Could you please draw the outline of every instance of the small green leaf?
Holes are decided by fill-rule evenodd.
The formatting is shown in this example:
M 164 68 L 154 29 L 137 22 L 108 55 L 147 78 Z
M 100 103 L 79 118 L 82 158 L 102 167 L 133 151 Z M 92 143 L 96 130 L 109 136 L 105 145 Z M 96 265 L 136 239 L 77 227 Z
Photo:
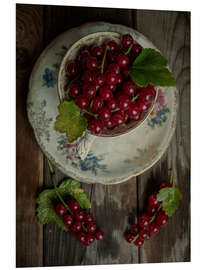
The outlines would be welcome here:
M 87 119 L 80 114 L 80 110 L 78 106 L 76 105 L 74 101 L 65 101 L 61 103 L 60 103 L 58 107 L 59 114 L 56 118 L 55 125 L 54 127 L 56 131 L 58 131 L 62 133 L 66 133 L 66 135 L 68 138 L 69 142 L 73 142 L 75 140 L 79 137 L 81 137 L 84 131 L 86 130 L 87 126 Z
M 153 49 L 149 48 L 145 49 L 143 49 L 141 53 L 139 55 L 135 60 L 131 67 L 129 74 L 132 80 L 137 84 L 142 87 L 146 87 L 149 83 L 155 86 L 174 86 L 175 84 L 175 80 L 172 75 L 170 71 L 168 70 L 166 66 L 167 64 L 167 60 L 157 51 Z
M 58 198 L 55 189 L 46 189 L 40 193 L 36 201 L 37 203 L 37 216 L 41 224 L 46 224 L 50 222 L 56 222 L 59 228 L 65 231 L 68 231 L 68 227 L 64 226 L 63 219 L 62 217 L 57 216 L 55 212 L 55 208 L 58 202 Z M 72 196 L 77 200 L 81 207 L 82 208 L 91 208 L 91 203 L 82 189 L 80 189 L 80 182 L 77 181 L 73 179 L 66 179 L 58 186 L 57 190 L 64 199 L 65 200 L 68 195 Z M 80 192 L 77 191 L 80 190 Z
M 182 198 L 182 194 L 181 193 L 177 187 L 173 186 L 174 187 L 170 187 L 162 188 L 159 192 L 157 196 L 157 200 L 161 202 L 162 202 L 162 207 L 165 212 L 168 216 L 171 216 L 178 207 L 179 203 L 179 202 Z

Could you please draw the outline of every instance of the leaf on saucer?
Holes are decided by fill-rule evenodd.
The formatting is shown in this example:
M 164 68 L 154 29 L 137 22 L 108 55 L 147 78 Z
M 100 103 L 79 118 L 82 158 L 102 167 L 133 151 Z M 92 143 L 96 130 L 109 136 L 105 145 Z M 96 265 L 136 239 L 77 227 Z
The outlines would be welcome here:
M 78 138 L 82 136 L 83 132 L 86 130 L 87 126 L 87 119 L 80 114 L 80 110 L 78 106 L 76 105 L 74 101 L 65 101 L 61 103 L 60 103 L 58 107 L 59 114 L 56 118 L 55 125 L 54 127 L 56 131 L 58 131 L 62 133 L 66 133 L 69 142 L 72 142 Z

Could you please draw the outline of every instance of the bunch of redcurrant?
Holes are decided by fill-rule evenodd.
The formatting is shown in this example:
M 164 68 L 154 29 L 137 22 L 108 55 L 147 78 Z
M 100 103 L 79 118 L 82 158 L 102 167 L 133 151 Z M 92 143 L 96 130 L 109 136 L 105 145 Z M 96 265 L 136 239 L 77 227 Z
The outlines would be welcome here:
M 70 232 L 75 233 L 79 242 L 85 244 L 83 245 L 88 246 L 92 244 L 95 240 L 95 239 L 99 240 L 103 240 L 104 236 L 104 234 L 100 229 L 99 231 L 96 225 L 95 225 L 93 216 L 89 213 L 85 212 L 85 211 L 80 209 L 80 206 L 78 202 L 72 197 L 71 197 L 67 199 L 68 211 L 64 204 L 60 203 L 57 205 L 55 210 L 57 215 L 63 217 L 63 221 L 65 226 L 68 227 Z
M 151 104 L 155 97 L 156 92 L 153 86 L 149 85 L 145 88 L 140 87 L 130 79 L 129 74 L 130 66 L 142 50 L 141 46 L 135 42 L 130 34 L 123 34 L 119 45 L 115 41 L 111 40 L 99 45 L 94 44 L 90 46 L 84 44 L 79 50 L 76 60 L 68 62 L 66 66 L 66 73 L 70 83 L 65 90 L 68 95 L 77 105 L 81 110 L 83 114 L 88 120 L 88 129 L 94 134 L 98 135 L 102 133 L 103 129 L 113 129 L 119 126 L 127 124 L 133 121 L 140 121 L 150 108 Z
M 152 235 L 159 232 L 159 231 L 161 227 L 166 225 L 168 221 L 168 217 L 162 208 L 162 207 L 161 203 L 157 200 L 157 196 L 158 192 L 157 192 L 155 193 L 154 193 L 149 196 L 147 205 L 146 212 L 141 215 L 138 220 L 138 224 L 133 224 L 132 223 L 130 232 L 129 232 L 125 234 L 125 238 L 128 243 L 132 243 L 136 246 L 141 246 L 143 245 L 145 240 L 149 240 Z M 165 182 L 160 185 L 160 189 L 167 187 L 171 187 L 173 185 L 169 182 Z

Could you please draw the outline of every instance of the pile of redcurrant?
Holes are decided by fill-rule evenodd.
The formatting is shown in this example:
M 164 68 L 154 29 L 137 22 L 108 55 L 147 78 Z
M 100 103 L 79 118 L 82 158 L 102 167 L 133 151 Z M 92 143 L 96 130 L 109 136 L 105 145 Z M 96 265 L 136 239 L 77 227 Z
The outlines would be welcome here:
M 63 221 L 65 226 L 69 228 L 69 231 L 75 234 L 76 234 L 77 238 L 78 241 L 86 246 L 88 246 L 92 244 L 95 240 L 103 240 L 104 236 L 104 233 L 100 230 L 99 230 L 94 222 L 94 218 L 93 218 L 92 214 L 88 213 L 81 209 L 79 203 L 72 197 L 71 197 L 67 199 L 68 211 L 64 204 L 60 203 L 57 205 L 55 210 L 57 215 L 63 217 Z
M 161 227 L 166 225 L 168 221 L 168 217 L 162 208 L 162 207 L 161 203 L 157 200 L 157 196 L 158 192 L 155 193 L 151 194 L 148 199 L 147 207 L 146 208 L 146 212 L 141 215 L 138 220 L 138 224 L 133 224 L 132 223 L 130 232 L 129 232 L 125 234 L 125 238 L 128 243 L 132 243 L 136 246 L 141 246 L 143 245 L 145 240 L 149 240 L 152 235 L 158 233 Z M 169 182 L 165 182 L 160 185 L 160 189 L 167 187 L 171 187 L 173 185 Z
M 156 92 L 153 86 L 149 85 L 145 88 L 139 87 L 129 76 L 130 67 L 143 48 L 135 42 L 130 34 L 125 34 L 121 36 L 120 45 L 113 40 L 106 41 L 100 45 L 95 44 L 91 45 L 84 45 L 80 48 L 75 61 L 69 61 L 66 65 L 66 72 L 69 83 L 65 88 L 66 94 L 70 99 L 74 100 L 77 105 L 81 110 L 82 114 L 88 119 L 88 128 L 93 134 L 98 135 L 102 133 L 103 129 L 113 129 L 119 126 L 129 124 L 129 122 L 139 121 L 148 112 L 155 97 Z

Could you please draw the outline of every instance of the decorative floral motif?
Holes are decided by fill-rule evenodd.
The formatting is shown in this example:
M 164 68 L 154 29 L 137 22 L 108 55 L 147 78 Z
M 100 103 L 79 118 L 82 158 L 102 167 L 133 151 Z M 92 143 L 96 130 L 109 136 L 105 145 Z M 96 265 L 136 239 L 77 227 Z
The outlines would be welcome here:
M 63 57 L 67 51 L 68 49 L 65 45 L 61 45 L 63 46 L 61 47 L 62 51 L 58 53 L 55 54 L 58 56 L 59 56 Z
M 154 106 L 154 108 L 149 117 L 147 120 L 148 121 L 148 125 L 152 127 L 153 128 L 157 125 L 162 126 L 163 123 L 166 122 L 167 118 L 167 116 L 166 114 L 170 111 L 166 104 L 165 103 L 164 105 L 165 101 L 164 95 L 161 89 L 158 89 L 158 93 L 157 100 Z
M 43 100 L 40 104 L 39 109 L 37 112 L 32 110 L 32 103 L 28 104 L 29 111 L 28 112 L 31 119 L 32 119 L 33 125 L 35 128 L 36 135 L 37 135 L 40 140 L 44 135 L 46 139 L 49 143 L 50 137 L 49 126 L 53 119 L 52 118 L 48 118 L 46 117 L 46 113 L 44 109 L 46 106 L 46 100 Z
M 99 164 L 101 163 L 99 162 L 103 160 L 103 158 L 100 154 L 99 156 L 94 156 L 92 152 L 90 151 L 87 156 L 83 161 L 80 161 L 80 166 L 81 170 L 85 171 L 89 171 L 89 170 L 96 175 L 97 175 L 97 173 L 98 169 L 104 170 L 103 171 L 107 169 L 107 165 L 101 164 Z
M 55 71 L 48 69 L 50 68 L 45 68 L 45 70 L 43 76 L 44 86 L 45 84 L 48 88 L 50 87 L 54 87 L 56 83 L 56 75 Z
M 68 143 L 66 136 L 62 135 L 60 137 L 59 135 L 57 142 L 58 142 L 58 146 L 57 149 L 61 151 L 63 151 L 64 155 L 66 155 L 66 159 L 70 162 L 72 166 L 79 169 L 83 171 L 90 171 L 96 175 L 99 169 L 106 172 L 107 166 L 104 164 L 99 163 L 104 159 L 102 155 L 96 156 L 94 155 L 92 151 L 89 151 L 89 152 L 86 158 L 83 161 L 79 156 L 77 150 L 77 143 L 73 143 L 73 144 Z

